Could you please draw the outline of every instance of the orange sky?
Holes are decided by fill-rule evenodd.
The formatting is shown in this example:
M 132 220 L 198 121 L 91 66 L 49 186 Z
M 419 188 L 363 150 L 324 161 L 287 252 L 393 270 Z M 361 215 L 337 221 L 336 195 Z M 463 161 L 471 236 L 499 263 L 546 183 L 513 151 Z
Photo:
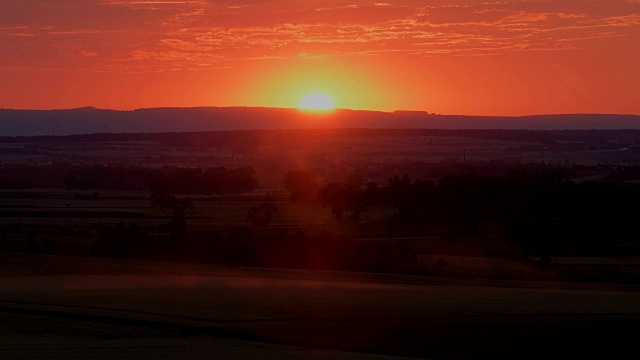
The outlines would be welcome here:
M 447 114 L 492 115 L 517 115 L 551 113 L 615 113 L 640 114 L 640 0 L 505 0 L 431 0 L 329 1 L 257 0 L 235 1 L 197 0 L 2 0 L 0 7 L 0 108 L 50 109 L 89 106 L 118 109 L 167 106 L 260 106 L 295 107 L 306 93 L 323 92 L 330 96 L 337 107 L 391 111 L 398 109 L 417 110 Z

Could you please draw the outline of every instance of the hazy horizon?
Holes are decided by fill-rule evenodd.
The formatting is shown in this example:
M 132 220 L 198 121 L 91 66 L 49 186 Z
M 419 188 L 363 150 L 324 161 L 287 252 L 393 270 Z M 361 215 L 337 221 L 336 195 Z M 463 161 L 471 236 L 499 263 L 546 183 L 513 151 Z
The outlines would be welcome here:
M 438 113 L 432 112 L 427 109 L 423 110 L 402 109 L 388 110 L 376 110 L 349 108 L 337 108 L 329 110 L 323 110 L 319 111 L 315 110 L 306 110 L 295 107 L 262 106 L 258 105 L 233 105 L 225 106 L 205 105 L 183 106 L 160 106 L 132 108 L 105 108 L 92 105 L 85 105 L 85 106 L 62 108 L 8 108 L 0 107 L 0 110 L 21 111 L 63 111 L 89 109 L 124 112 L 131 112 L 140 110 L 157 109 L 186 109 L 209 108 L 223 108 L 227 109 L 240 108 L 271 109 L 296 110 L 302 112 L 306 112 L 320 114 L 329 114 L 334 111 L 349 111 L 360 112 L 383 113 L 389 114 L 406 112 L 407 113 L 423 113 L 431 115 L 452 116 L 479 117 L 502 117 L 513 118 L 522 117 L 545 116 L 582 115 L 610 115 L 633 116 L 640 116 L 640 113 L 589 113 L 585 112 L 567 113 L 527 113 L 512 115 L 488 114 L 482 115 L 458 113 Z
M 98 133 L 190 132 L 211 131 L 260 130 L 323 128 L 328 129 L 367 128 L 376 129 L 499 129 L 543 130 L 640 129 L 640 116 L 620 114 L 540 114 L 516 117 L 502 116 L 481 116 L 436 114 L 419 111 L 407 111 L 383 112 L 379 111 L 340 109 L 329 111 L 309 111 L 293 108 L 251 107 L 173 107 L 145 108 L 125 111 L 84 107 L 85 108 L 50 110 L 18 110 L 0 109 L 0 136 L 76 135 Z

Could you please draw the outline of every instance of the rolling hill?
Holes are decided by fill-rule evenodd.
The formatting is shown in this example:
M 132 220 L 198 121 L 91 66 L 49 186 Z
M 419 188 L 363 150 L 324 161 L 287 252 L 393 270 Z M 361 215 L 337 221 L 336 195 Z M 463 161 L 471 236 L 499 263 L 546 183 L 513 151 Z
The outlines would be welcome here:
M 580 129 L 640 129 L 640 115 L 592 114 L 568 114 L 523 116 L 519 117 L 491 116 L 438 115 L 417 111 L 405 111 L 385 112 L 342 109 L 324 113 L 309 113 L 297 109 L 248 107 L 149 108 L 129 111 L 108 110 L 85 107 L 76 109 L 60 110 L 24 110 L 0 109 L 0 136 L 72 135 L 77 134 L 108 133 L 139 133 L 213 131 L 269 129 L 338 128 L 390 128 L 401 129 L 418 128 L 441 129 L 529 129 L 540 130 L 563 129 L 573 130 Z

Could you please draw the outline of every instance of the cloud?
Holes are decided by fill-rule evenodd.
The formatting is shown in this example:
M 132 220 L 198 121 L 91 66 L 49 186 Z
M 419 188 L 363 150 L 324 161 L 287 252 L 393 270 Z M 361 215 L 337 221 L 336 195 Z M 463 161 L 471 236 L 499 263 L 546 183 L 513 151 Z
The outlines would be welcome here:
M 123 6 L 135 8 L 142 8 L 153 9 L 159 6 L 164 6 L 187 5 L 206 4 L 206 2 L 200 1 L 182 1 L 178 0 L 156 1 L 151 0 L 149 1 L 139 1 L 131 0 L 133 1 L 123 0 L 102 0 L 102 5 L 117 6 Z
M 173 49 L 181 51 L 202 52 L 211 51 L 215 49 L 210 46 L 201 44 L 200 42 L 190 42 L 177 39 L 164 39 L 159 42 Z
M 587 14 L 577 14 L 557 13 L 556 15 L 561 18 L 564 19 L 579 19 L 586 18 L 587 16 Z
M 36 0 L 30 1 L 6 0 L 5 14 L 0 16 L 0 46 L 34 52 L 46 46 L 55 47 L 61 62 L 80 53 L 77 49 L 93 49 L 82 53 L 82 57 L 96 57 L 96 70 L 144 68 L 158 72 L 165 68 L 195 68 L 248 59 L 274 59 L 298 57 L 397 54 L 431 54 L 481 55 L 520 51 L 566 51 L 580 47 L 584 41 L 603 41 L 607 38 L 634 36 L 640 27 L 639 0 L 613 0 L 602 2 L 567 0 L 571 6 L 549 1 L 518 0 L 504 1 L 435 1 L 428 4 L 419 0 L 395 0 L 391 2 L 378 2 L 367 0 L 353 0 L 347 3 L 335 0 L 302 2 L 291 0 L 272 1 L 256 0 L 237 1 L 179 0 L 68 0 L 63 7 L 52 0 Z M 14 60 L 10 52 L 0 54 L 0 67 Z M 39 67 L 51 66 L 42 59 Z

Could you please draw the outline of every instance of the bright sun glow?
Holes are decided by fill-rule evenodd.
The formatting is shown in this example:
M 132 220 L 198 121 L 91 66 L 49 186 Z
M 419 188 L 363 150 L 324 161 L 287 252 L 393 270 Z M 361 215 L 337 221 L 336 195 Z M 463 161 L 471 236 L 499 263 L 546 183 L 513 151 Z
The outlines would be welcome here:
M 312 93 L 303 97 L 298 106 L 300 109 L 315 110 L 331 110 L 335 108 L 332 100 L 326 95 L 322 93 Z

